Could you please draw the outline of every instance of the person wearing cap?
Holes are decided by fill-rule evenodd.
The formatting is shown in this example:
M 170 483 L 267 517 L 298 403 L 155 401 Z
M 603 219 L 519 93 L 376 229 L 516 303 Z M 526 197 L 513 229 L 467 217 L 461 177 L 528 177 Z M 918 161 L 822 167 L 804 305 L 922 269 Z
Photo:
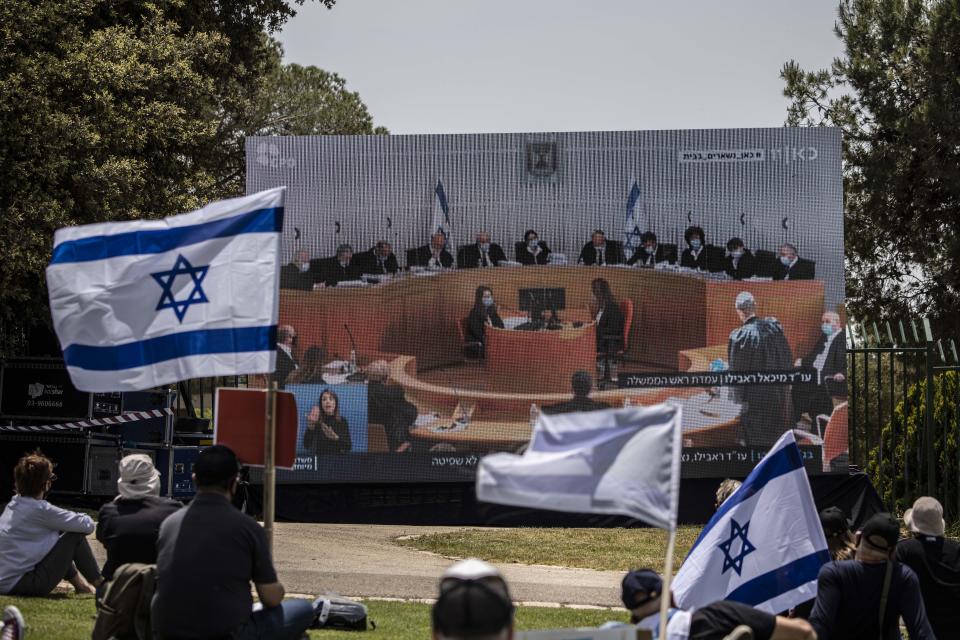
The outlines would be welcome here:
M 431 611 L 433 640 L 512 640 L 514 629 L 514 608 L 506 582 L 499 570 L 487 563 L 476 559 L 468 559 L 456 563 L 447 569 L 441 577 L 438 597 Z
M 793 359 L 790 346 L 779 321 L 771 317 L 757 318 L 757 303 L 750 291 L 742 291 L 736 296 L 734 309 L 742 325 L 731 332 L 728 341 L 728 360 L 730 372 L 754 373 L 760 371 L 786 371 L 792 368 Z M 733 387 L 733 398 L 742 405 L 737 438 L 744 444 L 767 451 L 790 425 L 790 406 L 789 387 L 785 385 L 768 385 L 754 384 Z
M 912 640 L 931 640 L 935 637 L 927 617 L 916 574 L 909 567 L 893 560 L 899 536 L 899 524 L 888 513 L 878 513 L 867 520 L 855 537 L 857 546 L 856 559 L 823 564 L 818 575 L 817 597 L 810 620 L 820 640 L 900 640 L 899 621 L 902 618 Z
M 735 601 L 719 601 L 694 610 L 683 610 L 675 608 L 671 593 L 671 607 L 668 612 L 667 634 L 665 640 L 680 640 L 691 638 L 751 637 L 755 640 L 817 640 L 812 628 L 807 621 L 772 615 Z M 664 637 L 659 631 L 661 595 L 663 588 L 662 578 L 651 568 L 629 571 L 622 580 L 621 596 L 624 606 L 630 611 L 632 624 L 652 632 L 654 640 Z
M 960 543 L 946 538 L 942 505 L 933 497 L 919 497 L 904 514 L 903 521 L 913 536 L 898 543 L 895 556 L 898 561 L 911 568 L 917 575 L 925 607 L 930 624 L 937 638 L 947 638 L 960 634 Z
M 228 638 L 232 640 L 299 640 L 316 617 L 312 602 L 299 599 L 284 600 L 285 590 L 277 578 L 265 532 L 255 520 L 236 509 L 231 503 L 240 479 L 240 465 L 234 452 L 226 446 L 215 445 L 200 451 L 193 467 L 193 479 L 198 491 L 190 505 L 168 517 L 160 526 L 157 560 L 157 586 L 151 610 L 156 639 L 165 640 Z M 252 581 L 263 607 L 254 612 L 250 585 Z
M 183 506 L 179 501 L 159 496 L 160 488 L 160 476 L 149 455 L 143 454 L 132 454 L 122 458 L 119 464 L 118 493 L 115 499 L 100 507 L 95 537 L 105 548 L 107 555 L 102 571 L 105 580 L 110 580 L 118 567 L 128 563 L 156 564 L 156 545 L 161 523 Z

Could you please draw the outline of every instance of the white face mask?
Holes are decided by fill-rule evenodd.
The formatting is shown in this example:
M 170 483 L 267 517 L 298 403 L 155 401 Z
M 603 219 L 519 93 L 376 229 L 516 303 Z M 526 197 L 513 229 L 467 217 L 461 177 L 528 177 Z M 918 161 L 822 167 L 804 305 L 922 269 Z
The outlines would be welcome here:
M 654 246 L 645 246 L 644 249 L 647 254 L 652 255 L 655 253 L 656 247 Z
M 342 268 L 347 268 L 349 264 L 349 261 L 340 260 L 339 263 Z
M 304 262 L 306 263 L 301 263 L 299 264 L 299 268 L 301 272 L 306 272 L 308 271 L 310 267 L 310 263 L 308 262 Z
M 735 251 L 731 252 L 731 257 L 735 259 L 738 259 L 742 257 L 744 251 L 738 250 Z
M 487 307 L 491 307 L 494 303 L 494 301 L 492 297 L 488 296 L 483 296 L 482 299 L 483 304 Z
M 528 241 L 528 247 L 530 251 L 536 251 L 539 246 L 539 241 L 537 240 L 532 240 Z
M 488 242 L 484 242 L 486 243 L 480 243 L 479 246 L 482 252 L 489 252 L 490 247 L 490 243 Z

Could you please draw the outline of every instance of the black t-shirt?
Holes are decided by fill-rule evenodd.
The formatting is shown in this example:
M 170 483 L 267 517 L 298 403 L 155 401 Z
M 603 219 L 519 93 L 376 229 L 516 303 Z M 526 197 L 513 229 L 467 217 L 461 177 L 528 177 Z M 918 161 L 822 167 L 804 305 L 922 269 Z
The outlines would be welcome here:
M 947 638 L 960 633 L 960 543 L 941 537 L 922 536 L 898 542 L 896 549 L 896 559 L 909 567 L 917 574 L 928 619 L 937 638 Z
M 148 564 L 157 563 L 157 540 L 161 524 L 165 519 L 183 506 L 180 502 L 167 498 L 156 496 L 147 496 L 139 499 L 126 499 L 120 498 L 105 504 L 99 510 L 96 538 L 102 543 L 107 552 L 107 558 L 102 571 L 104 578 L 110 580 L 119 565 L 133 562 Z
M 744 624 L 750 627 L 753 631 L 755 640 L 769 640 L 773 633 L 776 625 L 776 617 L 770 614 L 741 603 L 730 601 L 718 601 L 702 608 L 696 609 L 691 616 L 691 622 L 689 640 L 718 640 L 723 638 L 739 625 Z
M 153 611 L 157 618 L 157 625 L 163 637 L 188 638 L 216 638 L 229 636 L 251 617 L 252 600 L 250 583 L 265 584 L 277 582 L 264 530 L 256 521 L 239 511 L 222 495 L 204 492 L 197 495 L 189 506 L 167 518 L 161 526 L 158 544 L 158 583 Z
M 916 574 L 907 566 L 894 562 L 881 636 L 879 620 L 879 608 L 887 563 L 866 563 L 859 560 L 848 560 L 826 563 L 819 571 L 817 598 L 809 620 L 821 640 L 876 640 L 881 637 L 886 640 L 896 640 L 900 638 L 897 618 L 902 617 L 912 640 L 931 640 L 935 637 L 930 627 L 925 611 Z

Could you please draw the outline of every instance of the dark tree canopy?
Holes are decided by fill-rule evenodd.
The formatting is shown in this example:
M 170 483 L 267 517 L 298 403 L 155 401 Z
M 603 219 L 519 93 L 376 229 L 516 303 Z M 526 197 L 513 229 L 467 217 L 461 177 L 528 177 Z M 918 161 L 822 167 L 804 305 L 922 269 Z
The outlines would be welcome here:
M 782 68 L 786 96 L 791 100 L 786 123 L 790 125 L 833 125 L 843 129 L 848 304 L 852 314 L 865 319 L 922 313 L 936 319 L 942 328 L 955 333 L 960 324 L 960 138 L 960 2 L 930 0 L 842 0 L 834 30 L 845 46 L 844 57 L 836 58 L 829 69 L 807 72 L 792 60 Z

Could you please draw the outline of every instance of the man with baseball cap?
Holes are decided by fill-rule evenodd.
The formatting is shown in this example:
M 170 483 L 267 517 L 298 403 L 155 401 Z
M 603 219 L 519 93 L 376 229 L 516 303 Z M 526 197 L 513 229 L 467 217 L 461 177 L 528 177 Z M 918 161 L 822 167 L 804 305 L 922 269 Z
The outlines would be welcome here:
M 686 611 L 672 608 L 668 612 L 667 634 L 661 634 L 659 628 L 659 614 L 663 584 L 659 575 L 651 569 L 632 570 L 623 577 L 621 597 L 624 605 L 631 613 L 631 623 L 642 629 L 652 630 L 654 639 L 674 640 L 718 638 L 752 638 L 756 640 L 812 640 L 816 638 L 811 627 L 806 621 L 776 616 L 734 601 L 719 601 L 698 609 Z
M 927 618 L 916 574 L 908 567 L 895 561 L 894 556 L 899 537 L 899 524 L 888 513 L 878 513 L 867 520 L 855 537 L 857 547 L 855 559 L 828 563 L 822 566 L 819 573 L 817 597 L 810 620 L 820 640 L 840 639 L 845 640 L 899 640 L 899 618 L 903 619 L 912 640 L 931 640 L 935 637 Z
M 446 570 L 441 578 L 438 598 L 432 609 L 433 640 L 512 640 L 514 627 L 514 607 L 505 581 L 501 573 L 494 567 L 485 562 L 475 559 L 467 559 L 453 565 Z
M 914 502 L 913 507 L 905 512 L 903 518 L 905 524 L 914 537 L 901 541 L 897 546 L 895 556 L 898 561 L 911 568 L 917 575 L 928 619 L 937 638 L 946 638 L 960 634 L 960 543 L 946 538 L 944 534 L 945 525 L 942 505 L 933 497 L 920 497 Z

